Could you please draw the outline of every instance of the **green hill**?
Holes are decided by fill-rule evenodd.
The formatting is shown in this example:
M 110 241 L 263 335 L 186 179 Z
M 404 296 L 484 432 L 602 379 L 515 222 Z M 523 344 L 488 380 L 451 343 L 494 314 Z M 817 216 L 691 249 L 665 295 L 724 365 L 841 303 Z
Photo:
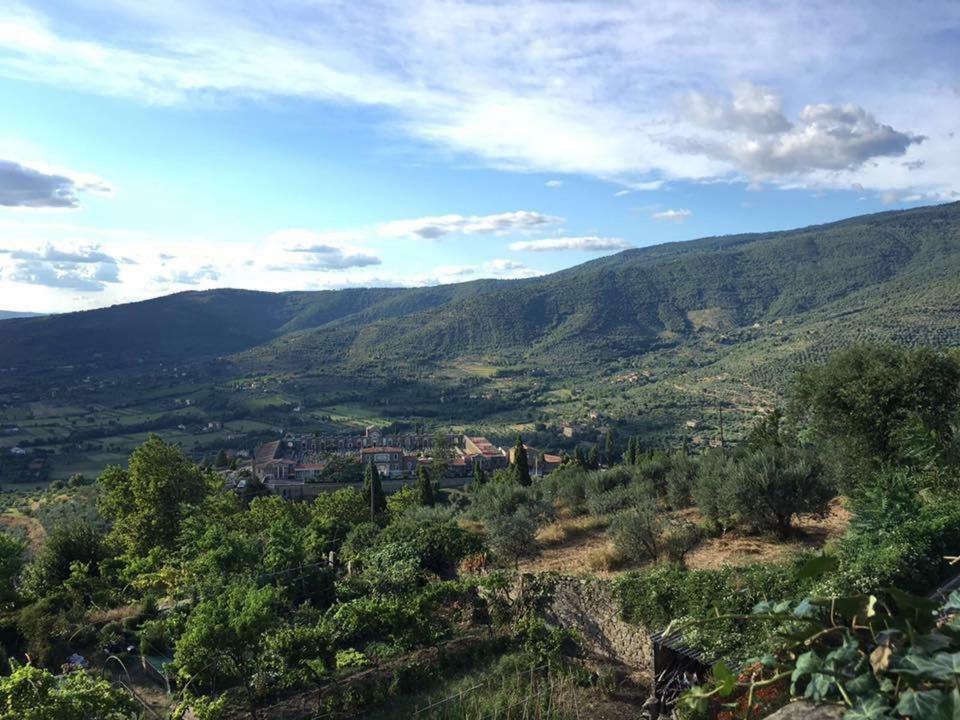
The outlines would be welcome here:
M 794 368 L 842 345 L 867 340 L 954 347 L 960 340 L 960 203 L 870 215 L 791 231 L 707 238 L 625 251 L 547 276 L 517 281 L 487 280 L 439 287 L 274 293 L 230 290 L 185 293 L 95 311 L 7 320 L 0 323 L 0 402 L 8 408 L 7 420 L 23 420 L 16 409 L 40 400 L 60 406 L 93 408 L 122 427 L 126 419 L 109 412 L 134 414 L 136 430 L 190 425 L 177 419 L 183 401 L 200 420 L 245 419 L 276 427 L 423 418 L 507 435 L 512 427 L 536 423 L 554 427 L 599 413 L 632 430 L 660 437 L 705 433 L 702 442 L 710 438 L 716 404 L 729 410 L 728 431 L 774 401 Z M 74 428 L 59 428 L 56 440 L 87 437 Z

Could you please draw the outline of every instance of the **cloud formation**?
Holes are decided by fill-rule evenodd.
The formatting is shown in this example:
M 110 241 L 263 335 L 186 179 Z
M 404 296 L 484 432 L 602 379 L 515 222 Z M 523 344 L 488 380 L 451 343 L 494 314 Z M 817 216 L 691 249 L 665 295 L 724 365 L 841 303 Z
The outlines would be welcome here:
M 899 131 L 881 123 L 859 106 L 822 104 L 804 106 L 795 125 L 782 113 L 780 98 L 771 91 L 751 86 L 743 86 L 730 102 L 693 95 L 686 99 L 685 109 L 690 119 L 705 129 L 734 131 L 732 135 L 724 136 L 679 138 L 676 142 L 678 148 L 728 162 L 754 177 L 767 178 L 788 176 L 819 171 L 852 171 L 877 158 L 903 156 L 911 145 L 923 143 L 926 137 Z M 922 161 L 915 161 L 907 167 L 922 167 Z
M 70 249 L 61 249 L 48 244 L 40 251 L 22 250 L 2 251 L 15 262 L 7 279 L 17 282 L 54 288 L 70 289 L 87 292 L 103 292 L 106 288 L 106 283 L 120 283 L 119 260 L 93 247 Z
M 411 237 L 423 239 L 436 239 L 448 235 L 502 234 L 514 232 L 525 232 L 534 230 L 560 222 L 562 218 L 531 211 L 520 210 L 511 212 L 478 216 L 466 216 L 454 214 L 388 222 L 376 226 L 376 234 L 382 237 L 390 238 Z
M 590 236 L 582 236 L 580 237 L 563 237 L 514 242 L 509 245 L 509 249 L 513 251 L 547 252 L 556 251 L 581 251 L 596 252 L 626 249 L 632 246 L 623 239 L 617 238 Z
M 359 233 L 337 231 L 319 232 L 303 229 L 289 229 L 274 233 L 267 238 L 266 242 L 271 258 L 281 261 L 267 266 L 268 270 L 285 272 L 298 271 L 331 271 L 380 265 L 382 261 L 379 257 L 359 249 L 348 243 L 359 238 Z
M 0 206 L 28 208 L 75 208 L 79 206 L 78 193 L 83 191 L 105 194 L 111 192 L 110 186 L 100 179 L 91 176 L 69 175 L 54 171 L 48 171 L 9 160 L 0 160 Z
M 390 128 L 497 168 L 588 174 L 622 182 L 739 179 L 762 172 L 779 181 L 845 187 L 856 181 L 875 191 L 890 185 L 943 191 L 955 188 L 960 170 L 958 140 L 946 134 L 960 106 L 949 29 L 960 25 L 958 4 L 933 1 L 919 14 L 906 4 L 816 0 L 778 8 L 749 0 L 736 5 L 679 1 L 666 7 L 645 3 L 590 0 L 558 6 L 555 0 L 532 0 L 521 5 L 454 0 L 359 3 L 228 3 L 169 0 L 161 5 L 103 0 L 113 22 L 107 29 L 96 18 L 49 5 L 42 12 L 14 2 L 6 8 L 0 30 L 0 74 L 153 103 L 187 103 L 221 95 L 248 98 L 290 97 L 378 108 Z M 920 135 L 931 138 L 915 161 L 926 160 L 922 172 L 900 173 L 889 159 L 915 146 Z
M 682 209 L 670 209 L 653 213 L 652 216 L 654 220 L 681 223 L 685 221 L 685 220 L 693 215 L 692 210 L 680 208 Z

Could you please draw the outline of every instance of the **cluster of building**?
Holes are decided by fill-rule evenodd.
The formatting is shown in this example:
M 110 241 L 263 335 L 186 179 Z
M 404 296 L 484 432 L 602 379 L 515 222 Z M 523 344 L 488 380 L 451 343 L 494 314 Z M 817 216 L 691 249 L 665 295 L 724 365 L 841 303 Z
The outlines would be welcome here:
M 361 436 L 334 436 L 308 435 L 286 438 L 266 443 L 257 448 L 253 457 L 252 470 L 255 477 L 273 490 L 285 489 L 284 496 L 299 495 L 291 487 L 322 482 L 324 472 L 333 457 L 357 459 L 363 466 L 374 463 L 383 478 L 393 480 L 415 476 L 420 465 L 432 462 L 431 452 L 435 443 L 435 436 L 418 433 L 384 434 L 379 428 L 371 427 Z M 510 454 L 483 437 L 463 435 L 448 435 L 445 440 L 449 451 L 447 475 L 452 478 L 468 478 L 478 466 L 488 473 L 507 467 L 510 462 Z

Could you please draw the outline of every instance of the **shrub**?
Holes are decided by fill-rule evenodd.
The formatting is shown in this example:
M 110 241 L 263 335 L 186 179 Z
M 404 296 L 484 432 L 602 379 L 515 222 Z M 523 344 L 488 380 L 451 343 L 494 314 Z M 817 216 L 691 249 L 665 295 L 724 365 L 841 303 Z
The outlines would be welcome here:
M 612 520 L 608 530 L 608 534 L 615 547 L 626 557 L 633 562 L 641 562 L 657 558 L 660 546 L 660 539 L 663 523 L 652 500 L 638 505 L 615 516 Z
M 717 525 L 724 531 L 733 526 L 739 511 L 737 485 L 734 462 L 722 451 L 714 450 L 704 454 L 700 460 L 695 483 L 693 489 L 693 498 L 702 515 L 711 523 Z
M 682 521 L 669 523 L 662 533 L 660 540 L 660 547 L 664 556 L 672 562 L 682 563 L 687 553 L 697 545 L 702 537 L 702 531 L 692 523 Z
M 534 554 L 537 550 L 535 542 L 537 522 L 527 506 L 521 506 L 512 515 L 498 515 L 490 517 L 486 522 L 487 537 L 489 545 L 496 555 L 502 559 L 518 565 L 520 558 Z
M 592 515 L 607 515 L 645 502 L 652 497 L 652 488 L 635 484 L 626 486 L 618 485 L 609 490 L 591 496 L 587 502 L 588 509 Z
M 381 532 L 380 526 L 368 521 L 355 525 L 347 534 L 341 546 L 341 553 L 345 561 L 357 560 L 366 552 L 373 548 Z
M 793 517 L 798 514 L 823 512 L 828 502 L 835 494 L 832 486 L 827 480 L 821 463 L 811 452 L 787 447 L 774 446 L 752 452 L 739 461 L 734 479 L 737 503 L 742 510 L 744 520 L 755 530 L 774 530 L 783 536 L 789 531 Z
M 690 506 L 696 475 L 696 465 L 685 453 L 678 453 L 672 457 L 671 464 L 666 476 L 666 499 L 672 509 L 680 509 Z

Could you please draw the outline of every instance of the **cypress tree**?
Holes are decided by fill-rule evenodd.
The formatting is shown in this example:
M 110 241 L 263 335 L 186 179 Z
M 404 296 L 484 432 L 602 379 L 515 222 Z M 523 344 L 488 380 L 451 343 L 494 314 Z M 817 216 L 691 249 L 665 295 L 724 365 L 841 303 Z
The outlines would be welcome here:
M 528 486 L 532 484 L 532 480 L 530 474 L 527 453 L 520 434 L 518 434 L 515 447 L 514 460 L 514 472 L 517 482 L 521 485 Z
M 575 460 L 578 465 L 583 468 L 588 468 L 588 463 L 582 447 L 578 445 L 575 450 Z
M 486 474 L 481 464 L 478 462 L 473 465 L 473 485 L 477 487 L 484 485 L 487 480 Z
M 420 465 L 418 468 L 415 488 L 419 495 L 419 501 L 421 506 L 433 506 L 435 503 L 435 497 L 432 483 L 424 465 Z
M 614 465 L 614 458 L 615 448 L 613 430 L 609 429 L 606 434 L 604 460 L 608 467 Z
M 632 465 L 636 463 L 636 437 L 631 437 L 628 441 L 625 456 L 625 464 Z
M 598 445 L 594 444 L 591 448 L 588 457 L 588 462 L 590 469 L 594 470 L 599 469 L 600 464 L 599 459 Z
M 371 520 L 376 516 L 381 514 L 386 511 L 386 499 L 382 487 L 379 471 L 374 463 L 370 462 L 366 467 L 364 477 L 363 494 L 365 501 L 371 510 Z

